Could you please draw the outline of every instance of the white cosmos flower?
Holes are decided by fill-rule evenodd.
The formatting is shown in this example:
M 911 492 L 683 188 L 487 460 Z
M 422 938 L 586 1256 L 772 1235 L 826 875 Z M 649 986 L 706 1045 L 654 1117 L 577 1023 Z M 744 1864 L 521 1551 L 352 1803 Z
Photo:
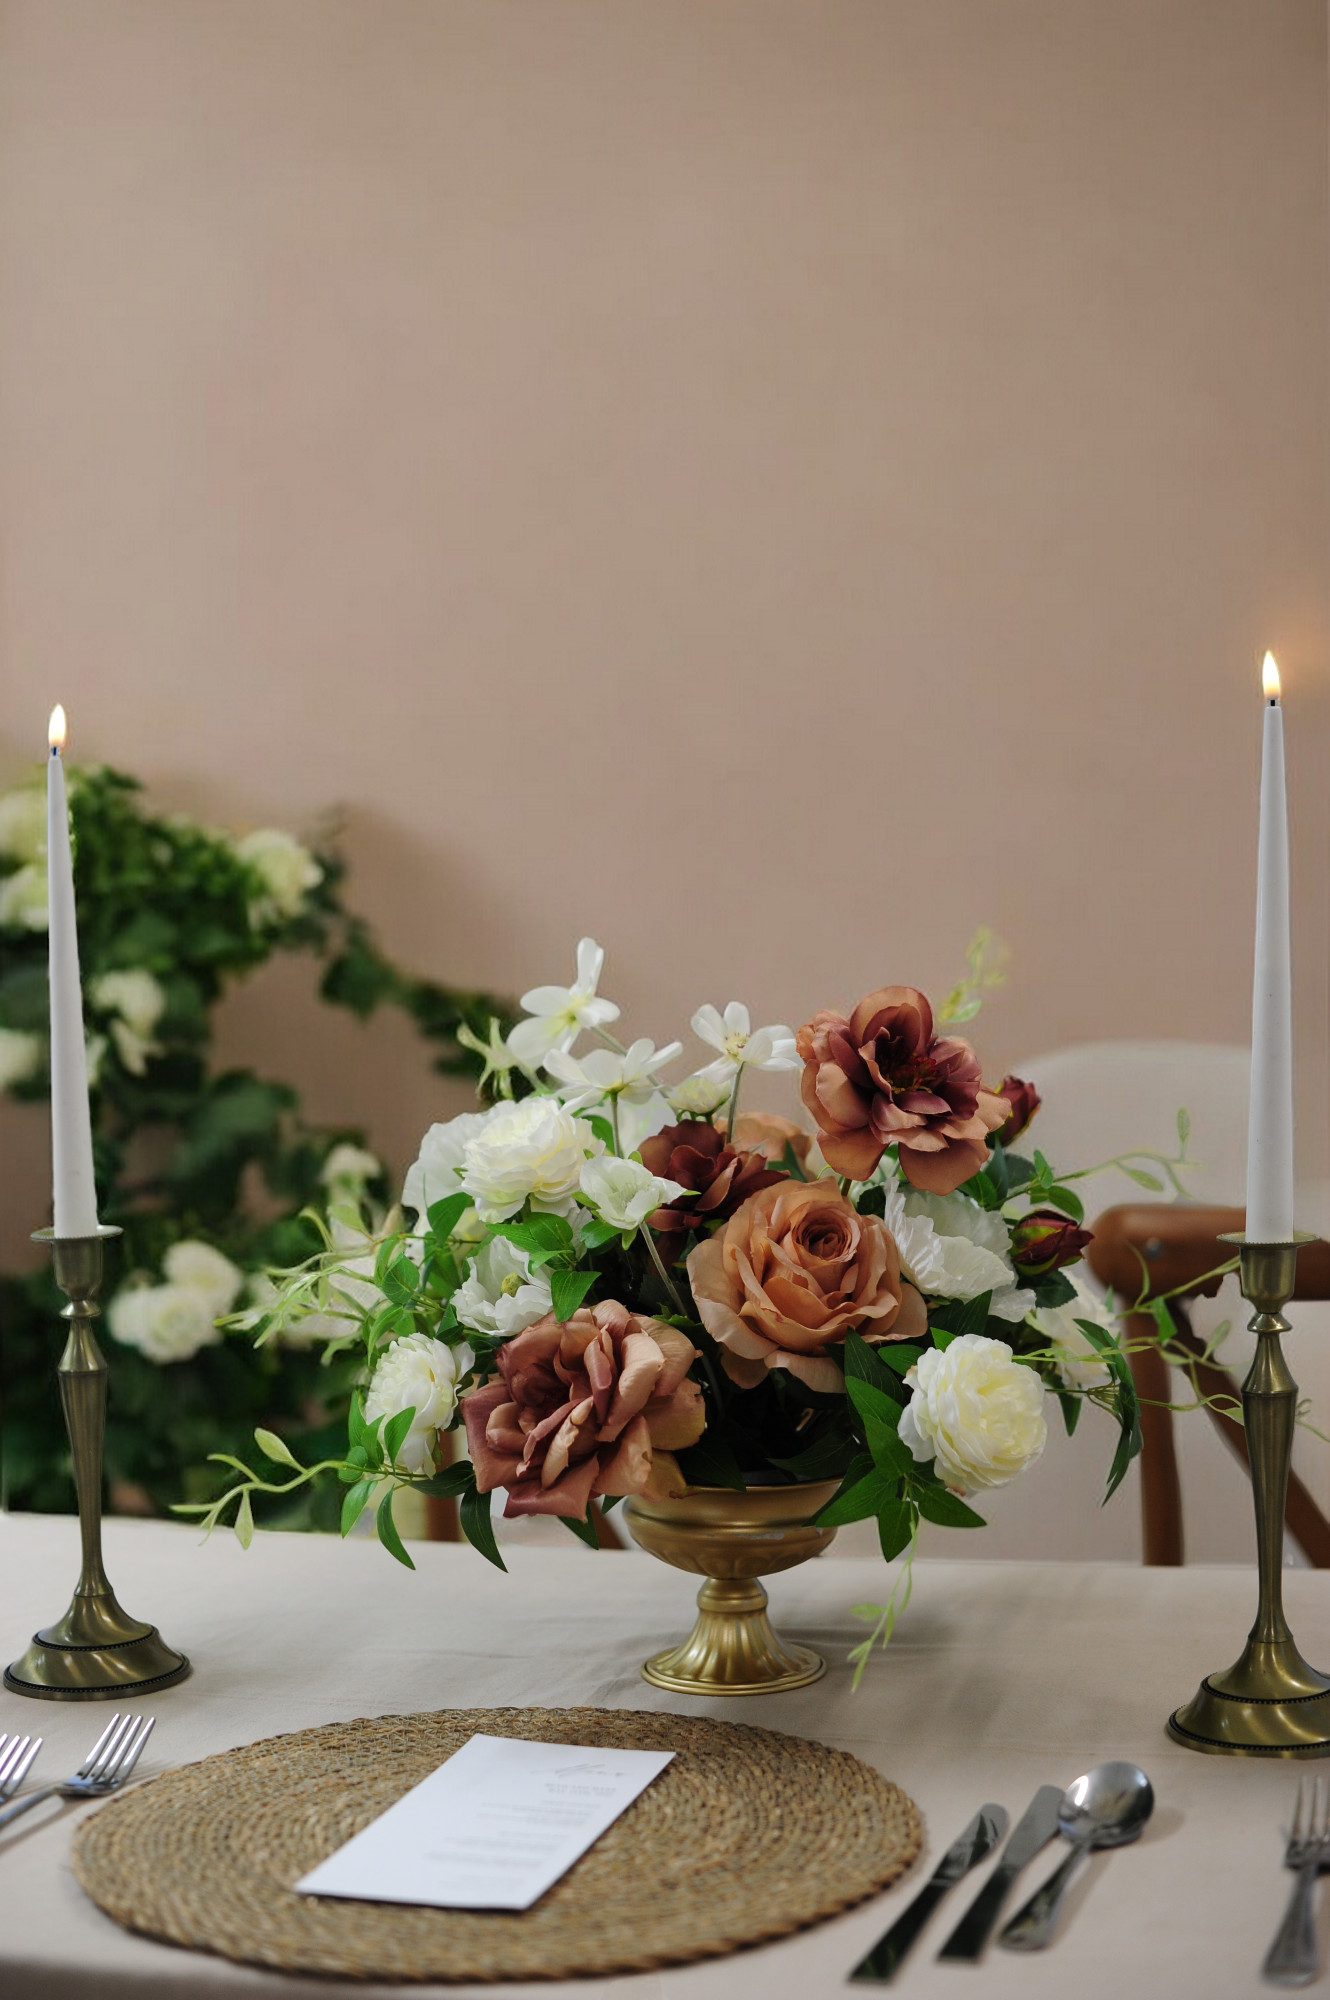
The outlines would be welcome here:
M 883 1217 L 900 1253 L 903 1273 L 925 1294 L 967 1300 L 991 1291 L 989 1315 L 1014 1323 L 1022 1321 L 1035 1304 L 1033 1291 L 1019 1287 L 1009 1255 L 1009 1230 L 999 1213 L 985 1210 L 970 1198 L 959 1193 L 943 1196 L 886 1185 Z
M 604 951 L 592 938 L 584 938 L 578 943 L 576 981 L 571 987 L 541 986 L 522 995 L 521 1004 L 533 1018 L 518 1023 L 510 1033 L 506 1047 L 516 1062 L 532 1071 L 542 1066 L 552 1049 L 568 1050 L 584 1028 L 598 1028 L 618 1018 L 620 1009 L 614 1003 L 597 997 L 597 987 L 604 960 Z
M 507 1338 L 520 1333 L 552 1310 L 552 1290 L 548 1268 L 532 1272 L 530 1254 L 502 1237 L 493 1237 L 477 1252 L 467 1278 L 454 1293 L 451 1302 L 462 1325 L 492 1337 Z
M 564 1086 L 559 1093 L 569 1110 L 579 1110 L 602 1101 L 608 1097 L 642 1105 L 659 1089 L 657 1072 L 679 1054 L 683 1045 L 676 1040 L 658 1051 L 649 1039 L 636 1039 L 623 1054 L 607 1048 L 596 1048 L 579 1058 L 561 1049 L 550 1050 L 543 1067 Z
M 723 1017 L 710 1002 L 699 1008 L 692 1018 L 692 1030 L 704 1043 L 718 1051 L 718 1059 L 698 1074 L 713 1083 L 730 1085 L 741 1066 L 770 1071 L 796 1070 L 800 1064 L 793 1032 L 782 1023 L 751 1031 L 749 1010 L 741 1003 L 734 1001 L 727 1004 Z
M 39 1067 L 43 1052 L 43 1038 L 36 1033 L 0 1028 L 0 1092 L 7 1091 L 17 1084 L 26 1081 Z
M 683 1186 L 666 1178 L 654 1176 L 640 1162 L 609 1155 L 586 1162 L 581 1175 L 581 1190 L 603 1219 L 619 1230 L 634 1230 L 641 1226 L 656 1209 L 678 1198 L 684 1191 Z
M 236 842 L 234 852 L 258 874 L 263 889 L 250 906 L 251 920 L 257 925 L 292 919 L 300 913 L 306 896 L 322 879 L 323 869 L 308 850 L 285 831 L 277 829 L 258 829 Z
M 899 1435 L 918 1462 L 933 1461 L 939 1478 L 954 1491 L 969 1492 L 1006 1485 L 1038 1459 L 1046 1442 L 1043 1383 L 1034 1370 L 1015 1361 L 1009 1345 L 977 1334 L 955 1337 L 944 1350 L 928 1349 L 904 1377 L 914 1394 L 900 1418 Z
M 89 997 L 94 1007 L 117 1017 L 110 1023 L 110 1035 L 123 1066 L 131 1075 L 143 1075 L 149 1056 L 160 1053 L 160 1046 L 153 1039 L 153 1032 L 166 1008 L 166 995 L 156 978 L 143 967 L 108 971 L 89 982 Z
M 425 1473 L 431 1467 L 433 1446 L 438 1430 L 449 1425 L 455 1412 L 458 1387 L 474 1365 L 473 1351 L 464 1343 L 455 1349 L 432 1337 L 417 1333 L 396 1340 L 384 1351 L 376 1367 L 365 1398 L 365 1417 L 371 1423 L 377 1418 L 387 1420 L 408 1408 L 415 1410 L 411 1425 L 397 1452 L 396 1466 L 413 1474 Z
M 461 1186 L 472 1194 L 481 1220 L 493 1224 L 510 1218 L 529 1198 L 535 1210 L 570 1215 L 585 1160 L 605 1150 L 589 1125 L 575 1118 L 566 1106 L 553 1097 L 535 1095 L 517 1102 L 503 1102 L 486 1115 L 465 1145 Z
M 44 863 L 31 862 L 0 878 L 0 928 L 45 930 L 48 925 L 47 892 L 47 872 Z
M 1118 1335 L 1117 1320 L 1105 1301 L 1087 1285 L 1077 1270 L 1071 1269 L 1062 1273 L 1074 1288 L 1076 1297 L 1059 1306 L 1039 1308 L 1031 1314 L 1031 1324 L 1055 1352 L 1058 1372 L 1066 1388 L 1074 1390 L 1106 1386 L 1111 1380 L 1110 1370 L 1076 1322 L 1082 1319 L 1101 1327 L 1115 1339 Z

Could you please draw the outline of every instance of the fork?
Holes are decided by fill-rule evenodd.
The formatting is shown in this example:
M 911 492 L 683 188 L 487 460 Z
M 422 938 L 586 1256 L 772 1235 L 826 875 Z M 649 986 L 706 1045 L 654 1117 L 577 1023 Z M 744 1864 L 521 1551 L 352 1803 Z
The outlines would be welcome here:
M 0 1801 L 11 1798 L 23 1780 L 42 1746 L 43 1739 L 0 1735 Z
M 37 1803 L 57 1795 L 67 1798 L 99 1798 L 117 1789 L 130 1777 L 155 1723 L 155 1717 L 138 1717 L 116 1713 L 77 1772 L 65 1780 L 39 1789 L 9 1805 L 0 1814 L 1 1829 Z
M 1307 1985 L 1316 1977 L 1319 1967 L 1312 1904 L 1315 1881 L 1330 1842 L 1330 1793 L 1318 1775 L 1309 1785 L 1305 1777 L 1299 1779 L 1294 1816 L 1283 1863 L 1298 1874 L 1284 1917 L 1263 1963 L 1262 1972 L 1268 1982 L 1283 1986 Z

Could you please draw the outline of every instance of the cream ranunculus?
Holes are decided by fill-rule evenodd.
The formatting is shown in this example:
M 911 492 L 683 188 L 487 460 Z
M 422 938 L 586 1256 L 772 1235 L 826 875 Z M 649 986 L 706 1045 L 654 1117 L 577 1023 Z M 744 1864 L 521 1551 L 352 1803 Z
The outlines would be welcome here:
M 1118 1337 L 1117 1319 L 1105 1302 L 1087 1285 L 1076 1270 L 1067 1270 L 1064 1275 L 1075 1290 L 1075 1298 L 1057 1307 L 1037 1309 L 1031 1316 L 1031 1325 L 1055 1352 L 1058 1372 L 1067 1390 L 1081 1390 L 1107 1386 L 1112 1380 L 1109 1370 L 1076 1321 L 1084 1319 L 1100 1327 L 1114 1338 Z
M 453 1294 L 452 1303 L 460 1323 L 475 1331 L 499 1338 L 512 1338 L 552 1310 L 552 1292 L 548 1270 L 531 1271 L 531 1255 L 503 1237 L 494 1237 L 477 1252 L 468 1276 Z
M 653 1174 L 638 1161 L 608 1155 L 587 1161 L 581 1172 L 581 1190 L 603 1220 L 624 1231 L 637 1229 L 659 1208 L 679 1198 L 685 1191 L 682 1184 Z
M 1008 1229 L 1000 1214 L 986 1210 L 961 1193 L 943 1196 L 888 1185 L 885 1196 L 885 1220 L 899 1247 L 903 1272 L 927 1295 L 968 1300 L 990 1291 L 990 1315 L 1014 1323 L 1024 1319 L 1035 1303 L 1033 1291 L 1020 1287 L 1010 1258 Z
M 24 786 L 0 796 L 0 855 L 24 863 L 44 860 L 45 854 L 46 830 L 46 801 L 43 789 Z
M 143 967 L 109 971 L 89 981 L 88 994 L 94 1007 L 116 1017 L 110 1024 L 111 1037 L 124 1068 L 133 1075 L 143 1075 L 148 1057 L 161 1051 L 151 1037 L 166 1008 L 166 995 L 155 977 Z
M 40 1065 L 44 1048 L 43 1038 L 36 1033 L 0 1028 L 0 1093 L 30 1079 Z
M 47 875 L 45 865 L 33 861 L 0 878 L 0 928 L 46 930 L 48 923 L 47 892 Z
M 305 898 L 322 880 L 323 870 L 310 852 L 287 832 L 277 829 L 258 829 L 236 842 L 235 851 L 260 878 L 262 889 L 251 905 L 250 914 L 253 922 L 260 925 L 291 919 L 300 914 Z
M 461 1114 L 451 1120 L 430 1125 L 422 1140 L 419 1155 L 405 1176 L 402 1197 L 403 1207 L 416 1211 L 422 1230 L 430 1206 L 461 1190 L 467 1143 L 485 1129 L 500 1106 L 489 1111 Z
M 449 1425 L 455 1412 L 458 1387 L 473 1367 L 474 1355 L 467 1344 L 454 1348 L 427 1335 L 413 1334 L 393 1342 L 379 1358 L 365 1398 L 365 1416 L 371 1424 L 376 1418 L 388 1419 L 411 1407 L 415 1413 L 397 1455 L 398 1468 L 414 1474 L 426 1473 L 432 1462 L 433 1447 L 438 1430 Z
M 928 1349 L 904 1377 L 914 1393 L 899 1422 L 899 1434 L 918 1462 L 933 1461 L 940 1480 L 954 1490 L 966 1493 L 1005 1485 L 1034 1463 L 1043 1451 L 1047 1432 L 1043 1413 L 1044 1385 L 1034 1370 L 1015 1361 L 1008 1344 L 975 1334 L 954 1338 L 945 1349 Z
M 473 1195 L 480 1218 L 494 1224 L 514 1216 L 528 1198 L 536 1210 L 570 1215 L 585 1161 L 605 1150 L 589 1125 L 575 1118 L 561 1103 L 551 1097 L 535 1096 L 496 1106 L 466 1142 L 460 1186 Z

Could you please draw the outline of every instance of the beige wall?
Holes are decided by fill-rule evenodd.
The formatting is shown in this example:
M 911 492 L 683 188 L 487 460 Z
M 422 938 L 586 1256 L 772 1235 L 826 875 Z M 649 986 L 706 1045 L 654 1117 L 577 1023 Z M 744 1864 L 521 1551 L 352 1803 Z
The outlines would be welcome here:
M 748 997 L 760 1018 L 798 1019 L 887 978 L 949 984 L 973 924 L 988 919 L 1014 946 L 1013 980 L 980 1026 L 991 1071 L 1031 1048 L 1105 1035 L 1242 1039 L 1247 1023 L 1260 649 L 1273 644 L 1286 667 L 1294 785 L 1302 1045 L 1311 1069 L 1303 1140 L 1321 1164 L 1326 943 L 1326 76 L 1321 0 L 248 0 L 4 0 L 0 7 L 0 756 L 9 772 L 38 747 L 53 698 L 70 706 L 77 752 L 140 770 L 158 801 L 233 821 L 307 823 L 342 805 L 358 895 L 393 949 L 433 973 L 512 987 L 564 974 L 583 928 L 611 949 L 610 988 L 643 1032 L 669 1037 L 702 998 Z M 302 977 L 284 971 L 231 1004 L 225 1052 L 305 1082 L 317 1111 L 361 1117 L 399 1160 L 447 1096 L 401 1033 L 308 1022 Z M 9 1214 L 39 1220 L 42 1144 L 30 1120 Z

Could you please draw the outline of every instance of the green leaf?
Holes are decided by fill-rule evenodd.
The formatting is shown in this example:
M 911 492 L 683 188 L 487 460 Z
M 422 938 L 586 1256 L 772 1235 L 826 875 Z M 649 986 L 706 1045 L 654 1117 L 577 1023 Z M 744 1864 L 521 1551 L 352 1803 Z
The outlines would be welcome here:
M 359 1479 L 345 1494 L 342 1505 L 340 1526 L 343 1538 L 349 1534 L 365 1508 L 378 1482 L 374 1477 Z
M 1140 1453 L 1143 1443 L 1139 1419 L 1139 1401 L 1129 1362 L 1116 1338 L 1104 1328 L 1087 1319 L 1077 1318 L 1076 1324 L 1104 1360 L 1113 1376 L 1116 1387 L 1115 1403 L 1119 1424 L 1119 1439 L 1109 1471 L 1103 1505 L 1111 1498 L 1123 1481 L 1134 1457 Z
M 943 1485 L 920 1485 L 915 1494 L 920 1513 L 927 1519 L 941 1526 L 963 1528 L 983 1527 L 986 1521 Z
M 283 1440 L 272 1431 L 257 1427 L 254 1432 L 255 1442 L 267 1458 L 277 1463 L 288 1466 L 298 1471 L 304 1470 Z
M 877 1515 L 899 1495 L 900 1479 L 884 1472 L 861 1457 L 856 1461 L 837 1492 L 813 1517 L 813 1526 L 841 1526 Z
M 676 1456 L 681 1472 L 690 1485 L 719 1487 L 735 1491 L 746 1491 L 746 1480 L 732 1449 L 717 1426 L 714 1417 L 696 1443 L 677 1452 Z
M 474 1468 L 470 1461 L 464 1460 L 424 1479 L 416 1479 L 411 1482 L 413 1490 L 433 1497 L 454 1498 L 474 1489 Z
M 243 1549 L 248 1549 L 252 1542 L 254 1527 L 250 1491 L 246 1490 L 241 1495 L 234 1523 L 234 1532 Z
M 384 1425 L 383 1434 L 384 1455 L 388 1465 L 395 1465 L 402 1444 L 409 1431 L 415 1415 L 415 1407 L 411 1406 L 394 1414 Z
M 1184 1107 L 1179 1107 L 1176 1116 L 1176 1126 L 1180 1152 L 1185 1154 L 1192 1129 L 1189 1111 Z
M 937 1345 L 950 1344 L 936 1340 L 939 1330 L 952 1338 L 973 1334 L 983 1334 L 986 1328 L 991 1298 L 991 1291 L 967 1301 L 948 1301 L 931 1309 L 929 1325 Z
M 1149 1171 L 1124 1165 L 1122 1169 L 1134 1183 L 1152 1192 L 1163 1192 L 1164 1184 L 1161 1179 Z
M 850 1379 L 858 1379 L 870 1384 L 902 1404 L 908 1400 L 908 1395 L 879 1348 L 871 1345 L 852 1329 L 845 1336 L 841 1357 L 848 1385 Z
M 587 1293 L 596 1281 L 598 1273 L 558 1269 L 551 1274 L 552 1307 L 556 1318 L 560 1323 L 566 1322 L 581 1305 Z
M 600 1248 L 621 1234 L 616 1226 L 597 1216 L 588 1216 L 581 1229 L 583 1247 L 592 1250 Z
M 914 1535 L 918 1515 L 916 1507 L 907 1499 L 894 1498 L 885 1501 L 878 1513 L 879 1538 L 882 1555 L 887 1562 L 895 1560 L 909 1545 Z
M 1082 1400 L 1079 1396 L 1063 1391 L 1057 1391 L 1062 1412 L 1066 1436 L 1074 1435 L 1081 1412 Z
M 612 1150 L 614 1145 L 613 1127 L 609 1119 L 598 1113 L 586 1114 L 585 1122 L 589 1123 L 594 1133 L 606 1148 Z
M 468 1540 L 476 1550 L 501 1570 L 506 1571 L 494 1533 L 491 1515 L 491 1495 L 472 1488 L 462 1496 L 459 1509 L 460 1524 Z
M 599 1550 L 599 1542 L 596 1528 L 588 1507 L 587 1517 L 581 1519 L 564 1516 L 557 1517 L 570 1532 L 586 1545 L 595 1550 Z
M 1062 1270 L 1055 1270 L 1034 1281 L 1031 1287 L 1034 1293 L 1036 1305 L 1042 1308 L 1051 1308 L 1071 1302 L 1076 1296 L 1076 1288 Z
M 377 1509 L 376 1522 L 378 1537 L 390 1554 L 407 1568 L 415 1569 L 414 1563 L 403 1545 L 393 1517 L 392 1506 L 394 1494 L 391 1488 L 383 1497 Z
M 573 1228 L 564 1218 L 551 1215 L 538 1215 L 520 1223 L 507 1223 L 499 1225 L 495 1233 L 506 1238 L 531 1256 L 533 1270 L 553 1257 L 567 1254 L 573 1248 Z
M 1084 1221 L 1084 1204 L 1074 1190 L 1058 1185 L 1049 1189 L 1044 1197 L 1047 1204 L 1062 1211 L 1078 1224 Z
M 890 1469 L 894 1478 L 912 1471 L 915 1462 L 908 1448 L 899 1438 L 896 1429 L 902 1409 L 895 1399 L 873 1384 L 851 1375 L 846 1382 L 848 1396 L 863 1422 L 870 1451 L 876 1465 Z
M 366 1422 L 359 1394 L 353 1394 L 348 1413 L 348 1434 L 353 1451 L 347 1455 L 352 1457 L 357 1449 L 364 1453 L 364 1463 L 376 1467 L 382 1464 L 382 1449 L 378 1439 L 379 1418 L 371 1425 Z
M 920 1358 L 924 1350 L 920 1345 L 906 1342 L 888 1342 L 870 1350 L 873 1356 L 899 1377 L 904 1377 L 908 1371 Z
M 771 1463 L 801 1481 L 814 1481 L 843 1476 L 856 1451 L 854 1443 L 837 1424 L 822 1431 L 796 1456 L 785 1458 L 772 1457 Z
M 383 1273 L 382 1288 L 388 1300 L 401 1308 L 414 1306 L 418 1295 L 420 1274 L 418 1268 L 408 1256 L 401 1254 L 395 1258 Z
M 1009 1197 L 1025 1189 L 1033 1177 L 1034 1169 L 1031 1162 L 1019 1155 L 1007 1152 L 1005 1156 L 1005 1164 L 1008 1181 L 1008 1193 Z
M 431 1204 L 427 1211 L 428 1226 L 433 1235 L 443 1240 L 449 1239 L 462 1214 L 473 1205 L 472 1195 L 460 1190 Z
M 779 1165 L 782 1171 L 790 1177 L 805 1183 L 809 1177 L 796 1154 L 791 1141 L 787 1140 Z

